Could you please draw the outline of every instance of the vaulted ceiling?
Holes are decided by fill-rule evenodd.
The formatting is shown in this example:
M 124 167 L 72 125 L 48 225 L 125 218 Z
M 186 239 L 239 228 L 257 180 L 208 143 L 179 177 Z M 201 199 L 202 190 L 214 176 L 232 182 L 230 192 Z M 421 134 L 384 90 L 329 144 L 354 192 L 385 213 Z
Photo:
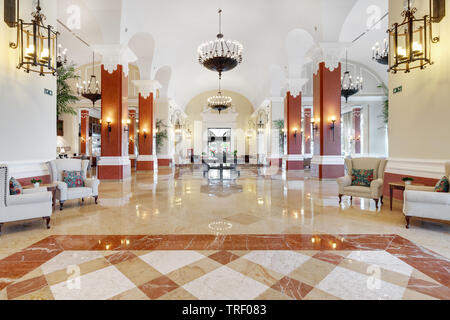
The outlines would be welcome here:
M 197 48 L 203 42 L 215 39 L 218 29 L 218 8 L 223 8 L 223 32 L 226 39 L 237 40 L 244 45 L 244 62 L 234 70 L 224 74 L 222 87 L 243 94 L 256 106 L 273 93 L 272 88 L 284 80 L 282 75 L 276 81 L 272 78 L 274 67 L 285 71 L 286 76 L 295 56 L 294 50 L 302 53 L 302 45 L 309 46 L 308 41 L 291 45 L 286 42 L 293 30 L 298 29 L 309 34 L 311 41 L 317 45 L 323 42 L 343 42 L 349 45 L 349 59 L 368 66 L 383 80 L 387 81 L 386 68 L 371 62 L 371 48 L 375 42 L 382 41 L 386 36 L 387 18 L 354 43 L 351 42 L 362 34 L 387 12 L 388 0 L 192 0 L 58 0 L 58 19 L 67 26 L 72 28 L 72 33 L 59 25 L 62 44 L 69 49 L 69 58 L 79 65 L 87 63 L 92 59 L 92 50 L 76 37 L 82 38 L 87 44 L 128 44 L 144 64 L 139 63 L 141 71 L 153 79 L 162 77 L 166 87 L 164 91 L 168 98 L 173 98 L 182 108 L 194 97 L 203 92 L 216 89 L 218 85 L 218 75 L 205 69 L 198 63 Z M 78 10 L 81 18 L 79 27 L 75 22 Z

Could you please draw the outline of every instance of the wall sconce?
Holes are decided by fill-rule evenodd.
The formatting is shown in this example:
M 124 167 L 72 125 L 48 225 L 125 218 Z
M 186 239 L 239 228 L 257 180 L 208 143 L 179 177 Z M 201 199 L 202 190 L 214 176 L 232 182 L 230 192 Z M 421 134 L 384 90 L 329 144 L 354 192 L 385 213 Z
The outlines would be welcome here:
M 295 140 L 297 140 L 298 132 L 298 128 L 294 127 L 296 128 L 293 128 L 294 136 Z
M 333 142 L 335 141 L 335 137 L 336 121 L 337 121 L 335 116 L 334 115 L 331 119 L 332 125 L 331 124 L 331 129 L 333 133 Z
M 111 122 L 112 124 L 112 121 L 109 117 L 107 120 L 108 129 L 108 133 L 111 133 L 112 129 Z
M 54 27 L 44 24 L 45 16 L 41 11 L 40 1 L 38 0 L 35 8 L 32 14 L 33 19 L 29 22 L 25 22 L 19 16 L 19 1 L 11 0 L 5 0 L 5 22 L 11 27 L 17 28 L 17 37 L 16 42 L 10 42 L 10 48 L 19 50 L 19 62 L 17 66 L 18 69 L 24 69 L 26 73 L 35 72 L 42 76 L 49 74 L 56 75 L 57 67 L 57 56 L 58 40 L 59 34 Z
M 144 136 L 144 142 L 147 138 L 147 130 L 145 129 L 143 130 Z
M 317 132 L 319 128 L 318 127 L 319 120 L 313 119 L 312 119 L 311 123 L 313 132 L 313 136 L 315 136 L 316 130 Z
M 131 123 L 131 121 L 129 118 L 126 122 L 126 126 L 124 126 L 124 130 L 125 132 L 129 132 L 129 127 Z M 123 125 L 125 122 L 123 119 L 122 121 Z

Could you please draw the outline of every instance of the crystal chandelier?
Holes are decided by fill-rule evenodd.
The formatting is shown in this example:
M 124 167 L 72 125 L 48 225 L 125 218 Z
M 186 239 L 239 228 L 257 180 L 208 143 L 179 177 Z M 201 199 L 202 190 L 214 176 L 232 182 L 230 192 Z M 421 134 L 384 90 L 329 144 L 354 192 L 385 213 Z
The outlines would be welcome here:
M 388 65 L 389 63 L 389 48 L 387 40 L 385 38 L 383 48 L 381 48 L 379 42 L 378 44 L 378 41 L 372 49 L 372 59 L 377 62 L 383 65 Z
M 95 103 L 102 98 L 98 80 L 97 79 L 95 75 L 95 68 L 94 64 L 95 58 L 95 51 L 93 54 L 92 74 L 88 83 L 85 81 L 83 81 L 82 85 L 81 85 L 77 83 L 77 94 L 93 102 L 93 106 L 95 109 Z
M 354 82 L 352 77 L 349 71 L 348 70 L 348 55 L 346 52 L 346 70 L 343 77 L 341 77 L 341 95 L 346 98 L 346 102 L 348 102 L 348 98 L 356 94 L 361 90 L 363 89 L 363 78 L 358 76 L 355 82 Z
M 199 46 L 198 51 L 200 64 L 208 69 L 219 73 L 219 78 L 221 78 L 223 72 L 229 71 L 235 68 L 238 64 L 242 63 L 242 56 L 243 46 L 239 42 L 235 41 L 225 40 L 221 28 L 221 18 L 222 10 L 219 10 L 219 33 L 216 40 L 214 41 L 207 42 Z
M 229 109 L 232 105 L 232 99 L 231 97 L 222 95 L 220 83 L 220 78 L 219 80 L 219 90 L 218 95 L 208 98 L 208 107 L 219 112 L 220 115 L 222 111 Z

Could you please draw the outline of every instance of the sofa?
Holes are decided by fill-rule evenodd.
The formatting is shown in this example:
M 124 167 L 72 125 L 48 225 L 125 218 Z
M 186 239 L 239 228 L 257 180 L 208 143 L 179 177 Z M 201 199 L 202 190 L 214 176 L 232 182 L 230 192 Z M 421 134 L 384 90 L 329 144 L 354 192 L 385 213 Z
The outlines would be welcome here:
M 406 228 L 409 229 L 411 220 L 411 218 L 422 218 L 434 220 L 450 221 L 450 193 L 442 193 L 434 192 L 434 187 L 428 187 L 409 185 L 411 186 L 406 186 L 404 194 L 404 206 L 403 210 L 406 220 Z M 450 162 L 445 163 L 445 174 L 450 180 Z
M 377 158 L 345 158 L 346 176 L 337 179 L 337 182 L 339 190 L 339 204 L 342 204 L 342 196 L 351 196 L 351 202 L 354 197 L 373 199 L 375 202 L 377 210 L 379 207 L 379 203 L 383 204 L 383 196 L 384 174 L 387 163 L 387 159 Z M 374 179 L 371 183 L 370 187 L 356 186 L 352 186 L 352 169 L 363 169 L 374 170 Z
M 57 184 L 56 197 L 60 204 L 60 209 L 62 212 L 66 200 L 80 199 L 84 202 L 85 198 L 93 197 L 97 205 L 98 201 L 98 190 L 100 182 L 97 178 L 87 179 L 87 172 L 89 164 L 89 160 L 71 159 L 56 159 L 47 163 L 53 183 Z M 82 175 L 84 183 L 84 187 L 72 188 L 68 188 L 68 185 L 64 182 L 62 177 L 63 171 L 80 171 Z
M 10 176 L 7 165 L 0 165 L 0 235 L 3 224 L 10 222 L 22 221 L 36 219 L 45 219 L 48 230 L 50 227 L 50 222 L 53 210 L 52 193 L 47 191 L 47 188 L 24 189 L 23 194 L 17 195 L 10 195 L 9 184 L 11 176 Z

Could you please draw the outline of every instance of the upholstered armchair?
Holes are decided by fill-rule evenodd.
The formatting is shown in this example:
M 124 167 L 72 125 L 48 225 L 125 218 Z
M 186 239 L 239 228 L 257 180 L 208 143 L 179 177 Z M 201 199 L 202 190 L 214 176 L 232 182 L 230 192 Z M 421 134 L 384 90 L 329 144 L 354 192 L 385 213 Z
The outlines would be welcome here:
M 68 200 L 78 199 L 82 199 L 83 203 L 85 198 L 93 197 L 97 205 L 98 201 L 98 189 L 100 182 L 97 178 L 87 179 L 87 171 L 89 163 L 89 160 L 67 159 L 58 159 L 49 162 L 48 165 L 53 183 L 57 184 L 56 198 L 60 204 L 60 210 L 63 210 L 64 203 Z M 63 171 L 80 171 L 82 175 L 84 183 L 84 187 L 68 188 L 68 185 L 62 179 Z
M 384 174 L 387 163 L 387 159 L 375 158 L 357 158 L 353 159 L 347 158 L 345 160 L 346 172 L 347 176 L 336 179 L 339 187 L 339 203 L 342 203 L 342 196 L 350 196 L 352 201 L 353 197 L 367 198 L 375 201 L 377 209 L 379 208 L 379 202 L 383 203 Z M 374 179 L 371 183 L 370 187 L 356 186 L 352 186 L 352 169 L 363 169 L 374 170 Z
M 410 228 L 410 222 L 412 217 L 419 218 L 429 219 L 433 220 L 450 221 L 450 193 L 442 193 L 434 192 L 435 188 L 433 187 L 419 186 L 411 185 L 406 187 L 404 195 L 404 206 L 403 210 L 406 220 L 406 228 Z M 450 180 L 450 162 L 445 163 L 445 174 Z
M 17 195 L 10 195 L 9 184 L 10 177 L 7 166 L 0 165 L 0 236 L 2 226 L 4 223 L 28 220 L 41 218 L 45 220 L 48 230 L 50 227 L 50 223 L 53 207 L 52 196 L 52 192 L 47 192 L 47 188 L 24 189 L 23 194 Z

